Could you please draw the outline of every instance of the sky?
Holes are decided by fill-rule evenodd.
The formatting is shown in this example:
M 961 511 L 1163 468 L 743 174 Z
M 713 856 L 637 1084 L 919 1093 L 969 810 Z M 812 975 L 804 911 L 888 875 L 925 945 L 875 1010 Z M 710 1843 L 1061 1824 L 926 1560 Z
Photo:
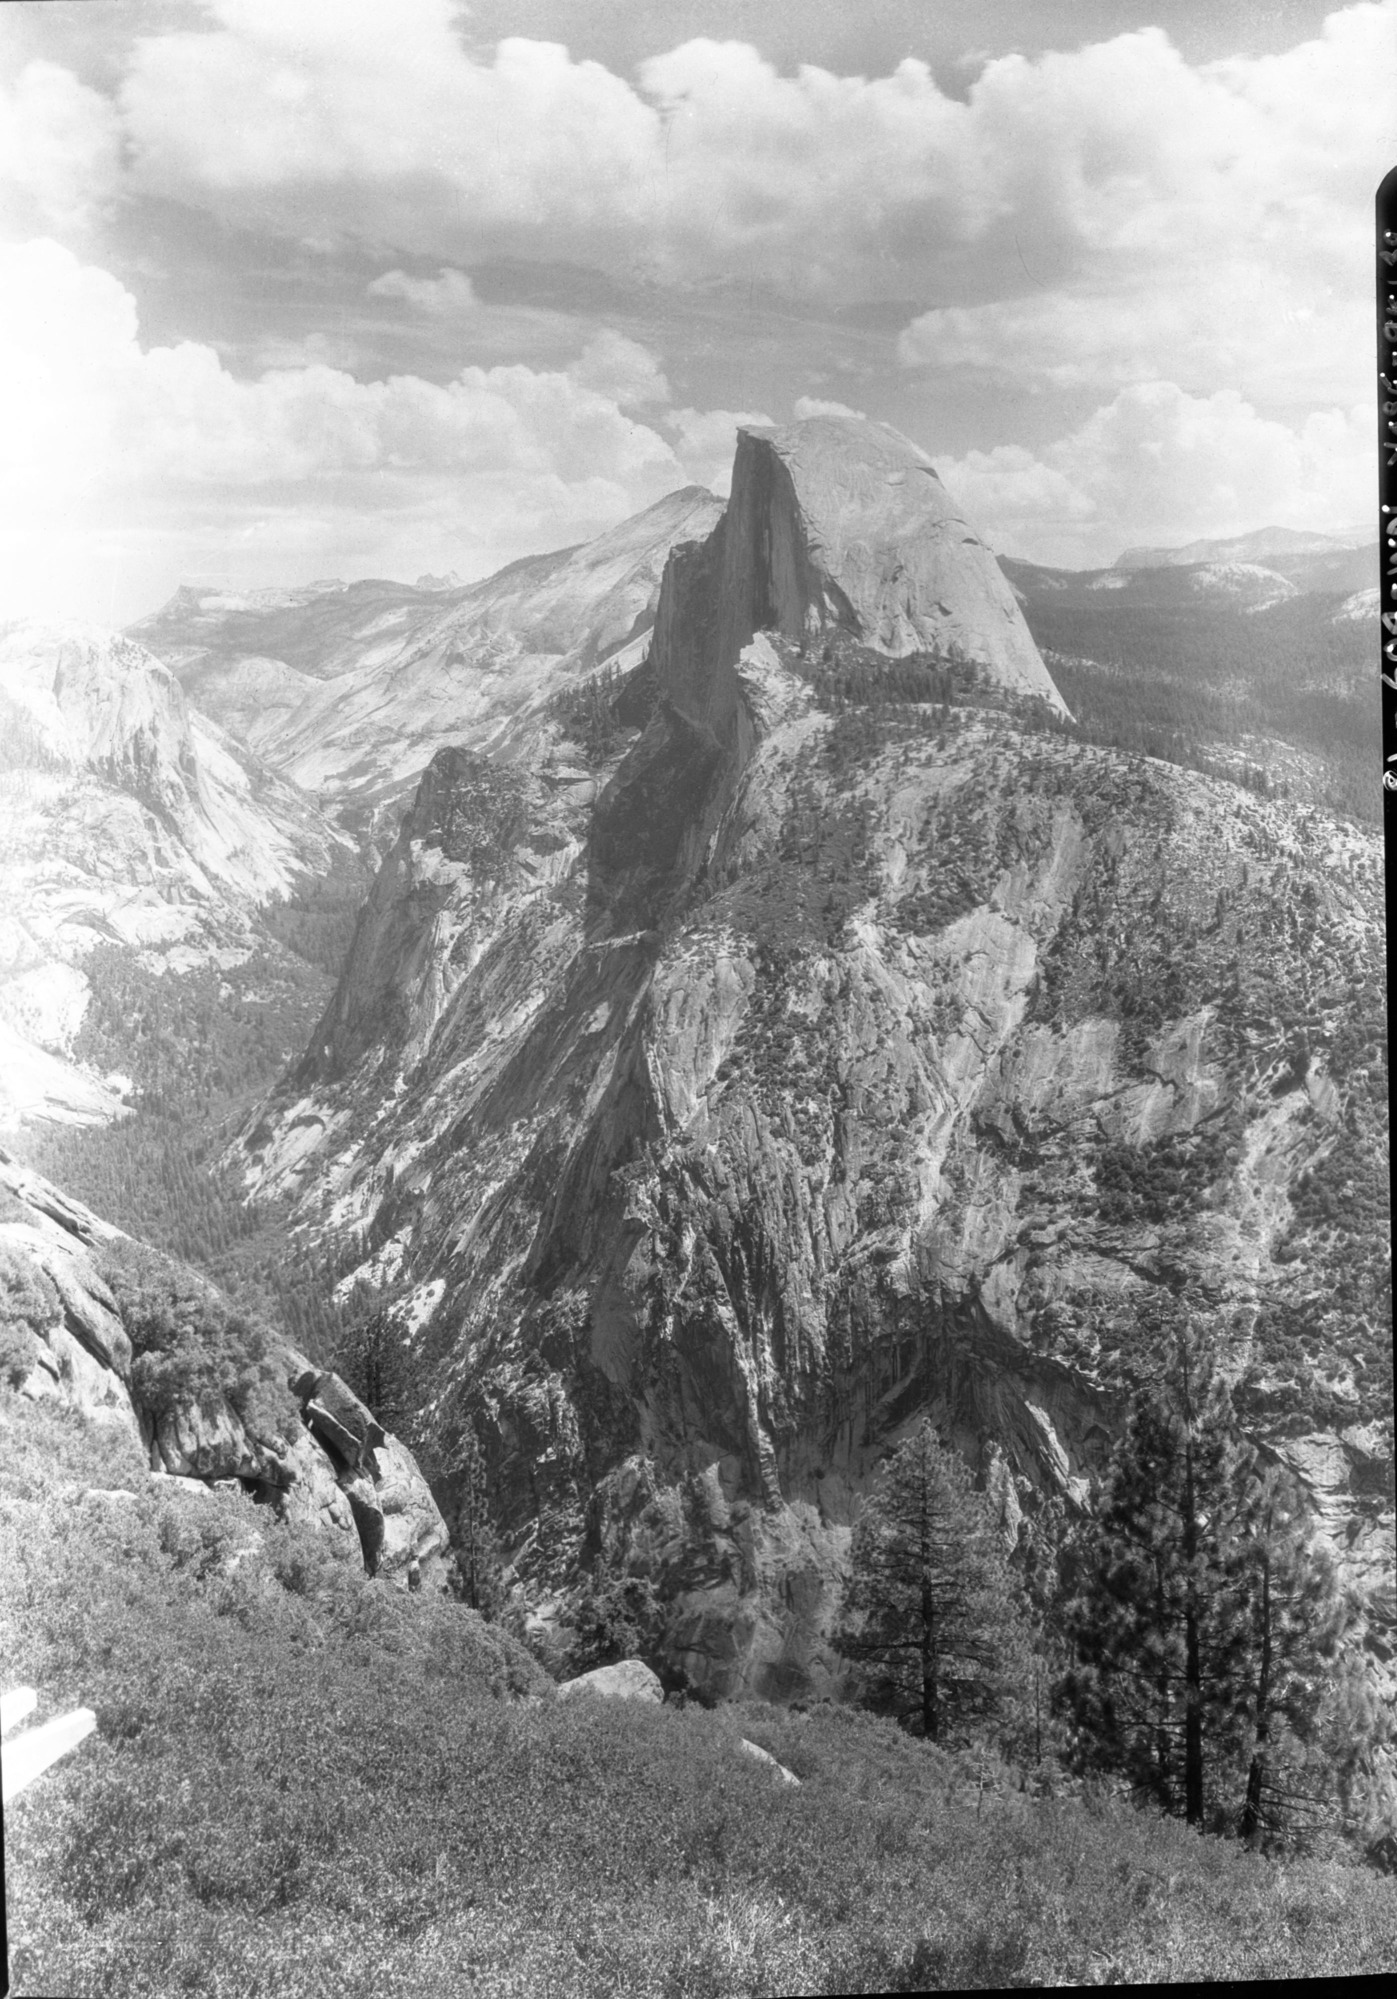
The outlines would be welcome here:
M 249 590 L 336 576 L 484 575 L 517 556 L 582 541 L 688 482 L 724 491 L 738 426 L 842 409 L 891 422 L 929 453 L 953 494 L 998 552 L 1075 568 L 1110 564 L 1124 547 L 1233 535 L 1272 523 L 1333 533 L 1372 531 L 1375 473 L 1372 195 L 1397 156 L 1397 0 L 1330 7 L 1284 0 L 555 0 L 12 0 L 0 9 L 0 615 L 138 619 L 183 583 Z

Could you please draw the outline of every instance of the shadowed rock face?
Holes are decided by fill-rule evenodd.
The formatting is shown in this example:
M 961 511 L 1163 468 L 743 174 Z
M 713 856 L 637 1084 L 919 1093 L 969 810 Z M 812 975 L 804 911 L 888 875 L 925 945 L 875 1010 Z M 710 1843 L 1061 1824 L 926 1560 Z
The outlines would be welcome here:
M 1041 1489 L 1080 1494 L 1103 1460 L 1179 1295 L 1217 1343 L 1259 1436 L 1293 1447 L 1380 1619 L 1392 1560 L 1381 1181 L 1385 1157 L 1380 852 L 1371 836 L 1170 765 L 1082 745 L 986 704 L 952 713 L 819 710 L 809 671 L 832 628 L 886 654 L 927 639 L 895 573 L 930 575 L 944 500 L 911 449 L 882 428 L 819 424 L 744 438 L 723 527 L 670 558 L 651 653 L 662 702 L 546 870 L 536 860 L 555 800 L 535 788 L 509 854 L 453 846 L 441 808 L 493 810 L 484 773 L 462 760 L 419 796 L 406 858 L 364 918 L 357 962 L 410 966 L 415 1026 L 388 1025 L 334 1075 L 301 1076 L 246 1134 L 248 1185 L 294 1193 L 311 1231 L 362 1226 L 377 1246 L 362 1275 L 399 1284 L 425 1405 L 446 1434 L 468 1420 L 484 1445 L 495 1508 L 527 1588 L 551 1599 L 601 1563 L 653 1578 L 669 1610 L 664 1644 L 673 1667 L 709 1691 L 790 1697 L 839 1685 L 829 1640 L 855 1511 L 882 1457 L 926 1411 L 942 1422 L 997 1497 L 1007 1533 Z M 991 694 L 1012 690 L 1012 622 L 996 612 L 979 656 Z M 334 1006 L 346 1020 L 367 997 L 352 963 Z M 980 550 L 959 541 L 956 574 L 985 582 Z M 901 558 L 886 525 L 917 499 Z M 834 444 L 850 441 L 847 492 Z

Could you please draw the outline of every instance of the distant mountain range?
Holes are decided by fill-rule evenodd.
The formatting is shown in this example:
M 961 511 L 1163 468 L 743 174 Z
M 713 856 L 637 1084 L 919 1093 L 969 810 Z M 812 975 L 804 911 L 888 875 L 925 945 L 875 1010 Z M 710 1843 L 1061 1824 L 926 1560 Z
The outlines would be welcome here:
M 1118 557 L 1114 569 L 1125 572 L 1213 565 L 1261 565 L 1307 590 L 1334 589 L 1349 591 L 1364 589 L 1377 582 L 1377 536 L 1335 536 L 1269 526 L 1238 537 L 1197 541 L 1172 548 L 1129 548 Z
M 171 665 L 191 701 L 236 733 L 273 767 L 357 826 L 395 822 L 434 751 L 451 741 L 501 747 L 520 721 L 599 666 L 633 667 L 647 643 L 665 560 L 675 542 L 707 534 L 721 512 L 721 503 L 703 487 L 678 491 L 587 544 L 520 560 L 482 581 L 462 586 L 449 578 L 423 577 L 415 585 L 373 580 L 240 595 L 181 588 L 160 611 L 131 628 L 131 634 Z
M 1138 564 L 1083 571 L 1058 569 L 1005 558 L 1000 562 L 1073 713 L 1120 744 L 1171 757 L 1202 755 L 1230 768 L 1261 768 L 1279 792 L 1375 825 L 1379 812 L 1377 547 L 1313 546 L 1321 537 L 1295 535 L 1288 550 L 1280 530 L 1242 539 L 1253 555 L 1265 546 L 1269 561 L 1238 558 L 1239 543 L 1199 543 L 1180 551 L 1134 551 Z

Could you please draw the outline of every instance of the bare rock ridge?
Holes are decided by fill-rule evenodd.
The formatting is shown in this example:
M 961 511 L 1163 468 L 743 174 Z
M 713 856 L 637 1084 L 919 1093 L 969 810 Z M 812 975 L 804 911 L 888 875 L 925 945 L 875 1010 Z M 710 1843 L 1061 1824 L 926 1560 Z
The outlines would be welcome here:
M 1387 1277 L 1381 847 L 1366 832 L 1169 763 L 1076 742 L 1013 701 L 1015 633 L 984 550 L 955 540 L 932 602 L 906 579 L 931 574 L 919 494 L 947 520 L 919 456 L 880 426 L 815 424 L 743 438 L 724 524 L 669 557 L 649 656 L 658 702 L 594 769 L 595 803 L 518 730 L 514 754 L 442 753 L 372 897 L 325 1028 L 338 1057 L 306 1063 L 247 1126 L 237 1152 L 250 1190 L 290 1194 L 307 1238 L 362 1229 L 365 1281 L 392 1286 L 425 1408 L 444 1434 L 474 1428 L 517 1577 L 536 1605 L 556 1607 L 595 1565 L 652 1578 L 665 1606 L 664 1654 L 697 1687 L 783 1698 L 836 1688 L 842 1669 L 828 1642 L 856 1507 L 883 1455 L 928 1410 L 945 1426 L 997 1499 L 1007 1535 L 1043 1491 L 1081 1495 L 1181 1297 L 1224 1358 L 1254 1434 L 1306 1476 L 1325 1527 L 1367 1592 L 1374 1657 L 1392 1649 L 1390 1307 Z M 950 704 L 820 706 L 815 673 L 832 634 L 889 657 L 949 646 L 982 670 Z M 912 529 L 899 556 L 883 510 L 908 505 Z
M 348 837 L 331 827 L 312 803 L 188 705 L 177 678 L 136 641 L 86 624 L 22 621 L 0 631 L 0 1121 L 38 1115 L 96 1122 L 119 1112 L 120 1093 L 70 1060 L 91 992 L 85 965 L 98 944 L 123 947 L 162 971 L 247 957 L 253 912 L 305 873 L 325 874 L 335 851 L 351 852 Z
M 277 771 L 359 822 L 366 811 L 395 818 L 436 750 L 461 744 L 506 759 L 537 750 L 539 725 L 550 702 L 602 667 L 628 671 L 646 647 L 662 573 L 675 541 L 707 534 L 721 513 L 721 502 L 703 487 L 679 489 L 585 544 L 522 559 L 467 586 L 424 578 L 417 586 L 379 581 L 240 595 L 184 589 L 131 632 L 176 670 L 190 699 L 226 725 Z
M 756 632 L 769 629 L 803 644 L 838 630 L 893 658 L 924 650 L 971 659 L 1004 689 L 1040 698 L 1060 713 L 1067 712 L 994 557 L 953 503 L 926 455 L 887 424 L 820 416 L 783 428 L 740 430 L 729 507 L 702 546 L 676 552 L 666 573 L 656 620 L 654 656 L 661 687 L 672 705 L 694 723 L 721 732 L 735 713 L 735 663 Z
M 271 1377 L 283 1392 L 240 1409 L 227 1399 L 194 1392 L 148 1406 L 133 1375 L 133 1347 L 118 1298 L 102 1272 L 104 1252 L 118 1254 L 129 1238 L 0 1149 L 0 1265 L 6 1297 L 4 1367 L 23 1395 L 58 1401 L 130 1432 L 146 1456 L 153 1478 L 175 1480 L 186 1490 L 232 1482 L 262 1504 L 359 1548 L 366 1570 L 402 1587 L 442 1585 L 449 1538 L 444 1521 L 411 1455 L 334 1374 L 316 1368 L 284 1342 L 270 1356 Z

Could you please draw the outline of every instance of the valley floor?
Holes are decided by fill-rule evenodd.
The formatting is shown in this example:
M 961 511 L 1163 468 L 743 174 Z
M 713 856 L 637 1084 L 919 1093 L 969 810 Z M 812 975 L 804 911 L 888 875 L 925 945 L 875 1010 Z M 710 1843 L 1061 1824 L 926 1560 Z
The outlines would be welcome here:
M 1320 1860 L 1276 1864 L 1097 1792 L 1036 1795 L 1013 1771 L 942 1753 L 869 1716 L 823 1706 L 804 1714 L 749 1703 L 711 1711 L 601 1701 L 561 1703 L 524 1649 L 456 1603 L 396 1593 L 240 1497 L 161 1493 L 127 1441 L 75 1414 L 0 1391 L 0 1648 L 6 1683 L 36 1686 L 43 1716 L 81 1702 L 96 1709 L 98 1733 L 6 1810 L 7 1898 L 15 1994 L 223 1999 L 456 1999 L 460 1994 L 668 1999 L 1378 1974 L 1397 1962 L 1397 1879 Z M 803 1779 L 797 1790 L 734 1751 L 746 1734 Z

